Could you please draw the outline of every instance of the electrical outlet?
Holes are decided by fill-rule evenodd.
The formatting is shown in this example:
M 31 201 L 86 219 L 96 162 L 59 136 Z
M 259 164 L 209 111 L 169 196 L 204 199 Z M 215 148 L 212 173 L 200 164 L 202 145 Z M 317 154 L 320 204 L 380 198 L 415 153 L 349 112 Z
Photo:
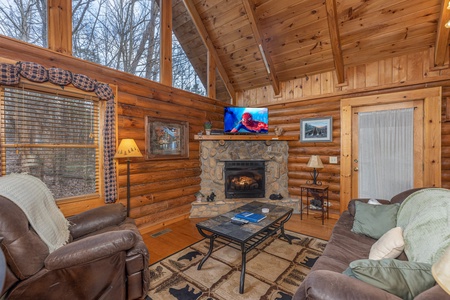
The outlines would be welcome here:
M 334 156 L 330 156 L 329 159 L 329 163 L 332 164 L 337 164 L 338 162 L 338 158 Z

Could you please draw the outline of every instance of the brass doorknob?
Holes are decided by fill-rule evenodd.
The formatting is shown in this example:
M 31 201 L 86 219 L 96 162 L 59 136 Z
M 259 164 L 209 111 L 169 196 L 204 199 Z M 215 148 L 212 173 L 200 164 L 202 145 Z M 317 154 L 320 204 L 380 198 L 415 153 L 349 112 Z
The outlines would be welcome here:
M 357 167 L 355 167 L 354 170 L 356 172 L 360 169 Z

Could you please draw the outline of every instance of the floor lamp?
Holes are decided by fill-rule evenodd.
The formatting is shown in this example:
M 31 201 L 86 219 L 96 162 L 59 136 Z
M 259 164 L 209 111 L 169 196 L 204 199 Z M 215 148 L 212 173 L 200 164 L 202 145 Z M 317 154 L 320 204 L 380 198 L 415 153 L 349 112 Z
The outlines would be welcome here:
M 122 139 L 116 153 L 114 157 L 116 159 L 122 158 L 126 158 L 127 164 L 127 217 L 131 216 L 130 215 L 130 162 L 130 158 L 135 157 L 141 157 L 143 156 L 140 151 L 134 140 L 135 139 Z

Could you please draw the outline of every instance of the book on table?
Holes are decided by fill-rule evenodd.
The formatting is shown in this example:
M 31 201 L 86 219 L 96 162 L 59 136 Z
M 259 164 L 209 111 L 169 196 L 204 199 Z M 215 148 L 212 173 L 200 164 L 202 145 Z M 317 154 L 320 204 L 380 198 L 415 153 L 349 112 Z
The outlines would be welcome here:
M 266 218 L 266 215 L 254 213 L 248 212 L 243 212 L 235 215 L 236 218 L 246 220 L 250 222 L 256 223 Z

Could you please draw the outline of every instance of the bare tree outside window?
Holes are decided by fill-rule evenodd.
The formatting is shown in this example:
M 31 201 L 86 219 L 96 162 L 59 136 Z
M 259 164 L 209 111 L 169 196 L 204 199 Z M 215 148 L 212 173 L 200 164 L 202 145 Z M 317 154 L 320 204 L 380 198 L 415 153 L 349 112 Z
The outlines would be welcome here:
M 206 95 L 206 91 L 205 87 L 182 47 L 174 34 L 172 36 L 173 43 L 172 46 L 172 66 L 173 86 L 177 88 L 192 92 L 201 95 Z
M 159 81 L 160 17 L 160 10 L 155 1 L 143 0 L 74 0 L 73 5 L 73 55 L 93 62 L 155 81 Z
M 159 0 L 72 0 L 72 52 L 74 56 L 112 68 L 155 81 L 160 81 L 160 27 L 161 21 Z M 182 30 L 194 26 L 181 0 L 174 0 L 173 4 L 176 9 L 178 20 L 175 21 L 177 30 L 173 33 L 173 86 L 185 90 L 202 95 L 206 95 L 206 51 L 204 45 L 193 46 L 192 40 L 199 38 L 195 30 Z M 47 0 L 0 0 L 0 33 L 26 42 L 45 47 L 47 46 Z M 180 43 L 191 43 L 184 46 Z M 189 49 L 189 53 L 184 52 Z
M 25 42 L 44 47 L 47 47 L 47 0 L 0 0 L 0 34 L 21 40 Z

